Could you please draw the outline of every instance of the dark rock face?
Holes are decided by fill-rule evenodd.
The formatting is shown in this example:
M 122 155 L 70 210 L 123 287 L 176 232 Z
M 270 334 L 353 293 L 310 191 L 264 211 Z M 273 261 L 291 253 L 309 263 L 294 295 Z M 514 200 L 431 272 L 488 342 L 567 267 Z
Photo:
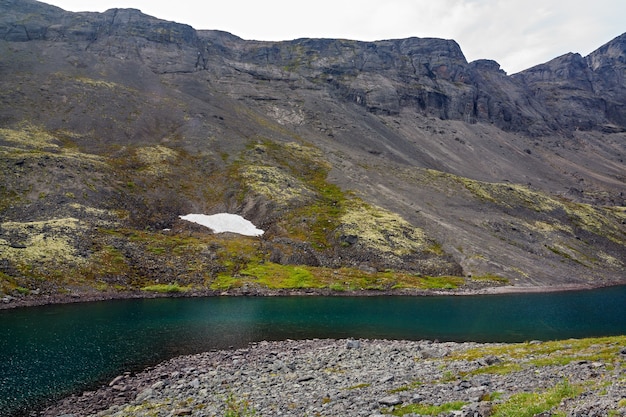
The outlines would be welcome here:
M 197 31 L 187 25 L 159 20 L 132 9 L 114 9 L 101 13 L 71 13 L 31 0 L 0 0 L 0 162 L 4 176 L 0 185 L 0 215 L 5 223 L 76 217 L 92 227 L 78 239 L 68 238 L 82 255 L 112 247 L 127 258 L 146 258 L 130 265 L 133 271 L 156 270 L 176 274 L 178 269 L 145 267 L 158 262 L 154 253 L 133 255 L 146 250 L 105 236 L 100 246 L 87 238 L 99 235 L 95 226 L 112 223 L 140 230 L 178 229 L 178 214 L 226 211 L 240 213 L 268 231 L 264 244 L 271 262 L 336 268 L 365 265 L 368 270 L 398 269 L 427 274 L 500 275 L 519 285 L 608 283 L 623 280 L 626 239 L 624 205 L 626 134 L 625 34 L 585 57 L 571 53 L 510 76 L 491 60 L 467 62 L 458 44 L 451 40 L 415 38 L 369 42 L 329 39 L 302 39 L 280 42 L 247 41 L 221 31 Z M 334 212 L 340 201 L 315 175 L 323 171 L 327 183 L 372 205 L 394 213 L 421 233 L 412 235 L 406 228 L 396 232 L 381 220 L 377 236 L 342 229 L 339 220 L 320 225 L 321 212 Z M 406 250 L 408 241 L 423 233 L 428 247 Z M 313 223 L 321 243 L 311 243 L 313 233 L 295 233 Z M 205 263 L 218 274 L 221 267 L 210 250 Z M 374 251 L 369 243 L 382 241 L 394 248 Z M 10 261 L 3 271 L 19 271 L 16 261 Z M 0 250 L 17 250 L 9 240 Z
M 258 80 L 295 82 L 305 80 L 334 91 L 334 97 L 363 106 L 370 112 L 393 115 L 408 107 L 444 119 L 493 123 L 505 130 L 526 132 L 535 135 L 561 130 L 594 129 L 613 124 L 619 129 L 626 128 L 624 69 L 626 38 L 622 35 L 584 58 L 577 54 L 568 54 L 509 77 L 493 61 L 481 60 L 468 64 L 458 44 L 452 40 L 414 38 L 373 42 L 324 39 L 303 39 L 281 42 L 249 42 L 219 31 L 196 32 L 191 26 L 158 20 L 133 9 L 112 9 L 102 13 L 69 13 L 57 8 L 32 1 L 21 2 L 4 0 L 1 8 L 8 10 L 0 21 L 0 37 L 8 42 L 42 41 L 64 43 L 78 43 L 93 54 L 123 60 L 138 60 L 156 73 L 182 73 L 203 70 L 220 73 L 236 71 L 248 74 Z

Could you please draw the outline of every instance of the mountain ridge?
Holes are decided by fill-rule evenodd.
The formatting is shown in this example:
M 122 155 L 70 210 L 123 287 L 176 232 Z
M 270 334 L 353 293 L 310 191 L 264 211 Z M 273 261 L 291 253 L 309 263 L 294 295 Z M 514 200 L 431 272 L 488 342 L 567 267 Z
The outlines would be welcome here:
M 114 9 L 101 13 L 72 13 L 34 1 L 0 0 L 0 139 L 4 177 L 0 194 L 2 223 L 1 276 L 5 293 L 86 286 L 129 289 L 167 280 L 209 289 L 268 286 L 255 265 L 278 265 L 293 279 L 292 265 L 308 268 L 313 278 L 299 284 L 301 288 L 384 289 L 410 287 L 400 275 L 386 281 L 385 271 L 412 274 L 415 287 L 423 275 L 462 277 L 466 285 L 478 285 L 474 277 L 492 277 L 480 285 L 546 286 L 623 284 L 625 251 L 624 170 L 626 93 L 624 57 L 626 35 L 619 36 L 585 57 L 570 53 L 510 76 L 493 60 L 467 61 L 456 41 L 426 38 L 366 42 L 330 39 L 302 39 L 280 42 L 247 41 L 222 31 L 197 31 L 186 25 L 159 20 L 132 9 Z M 267 232 L 260 241 L 216 235 L 178 220 L 178 216 L 194 212 L 209 214 L 225 211 L 243 215 Z M 353 270 L 369 276 L 373 282 L 355 284 Z M 333 269 L 338 280 L 320 278 Z

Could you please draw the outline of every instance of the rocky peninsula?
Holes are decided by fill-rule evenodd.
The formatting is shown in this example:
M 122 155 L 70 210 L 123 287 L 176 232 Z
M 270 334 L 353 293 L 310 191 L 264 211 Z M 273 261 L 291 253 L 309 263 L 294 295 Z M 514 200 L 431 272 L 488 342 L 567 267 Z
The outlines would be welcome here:
M 175 358 L 137 374 L 126 373 L 117 377 L 101 388 L 65 399 L 41 412 L 40 416 L 50 417 L 109 416 L 353 416 L 409 415 L 474 416 L 626 416 L 626 336 L 591 339 L 505 344 L 460 343 L 429 341 L 363 340 L 314 340 L 253 343 L 243 349 L 214 351 Z

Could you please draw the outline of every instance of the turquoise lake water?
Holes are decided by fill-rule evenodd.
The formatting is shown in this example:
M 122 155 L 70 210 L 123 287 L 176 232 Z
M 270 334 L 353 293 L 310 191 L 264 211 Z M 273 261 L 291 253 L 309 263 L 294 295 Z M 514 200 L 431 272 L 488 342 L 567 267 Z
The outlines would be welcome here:
M 253 341 L 314 338 L 345 338 L 436 339 L 445 341 L 515 342 L 626 334 L 626 286 L 594 290 L 558 293 L 469 296 L 403 297 L 230 297 L 124 300 L 0 310 L 0 415 L 22 415 L 49 401 L 69 393 L 91 388 L 125 371 L 138 370 L 175 356 L 222 348 L 242 347 Z

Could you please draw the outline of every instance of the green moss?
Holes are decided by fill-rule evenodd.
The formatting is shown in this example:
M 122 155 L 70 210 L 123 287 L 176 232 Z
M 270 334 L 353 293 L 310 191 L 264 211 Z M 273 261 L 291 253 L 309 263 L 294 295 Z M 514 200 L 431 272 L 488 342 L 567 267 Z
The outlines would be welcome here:
M 471 277 L 472 281 L 476 281 L 480 282 L 489 281 L 497 283 L 505 284 L 509 283 L 509 279 L 507 278 L 492 274 L 483 274 L 485 275 L 473 276 Z
M 339 233 L 345 235 L 353 235 L 358 237 L 358 244 L 362 245 L 369 249 L 400 256 L 416 252 L 423 252 L 433 247 L 433 241 L 427 238 L 426 234 L 420 229 L 413 226 L 398 215 L 382 208 L 369 205 L 357 199 L 345 202 L 345 209 L 340 218 Z
M 319 288 L 320 285 L 311 272 L 303 267 L 288 265 L 281 265 L 269 262 L 262 264 L 248 267 L 240 272 L 244 275 L 255 277 L 254 281 L 271 289 L 280 289 Z
M 354 390 L 366 388 L 371 386 L 371 384 L 369 383 L 361 383 L 356 385 L 355 385 L 345 388 L 345 390 Z
M 401 392 L 403 392 L 411 390 L 418 388 L 424 384 L 420 381 L 414 381 L 412 383 L 395 388 L 387 391 L 389 394 L 393 394 Z
M 135 157 L 144 167 L 139 170 L 143 173 L 147 173 L 159 177 L 164 176 L 172 172 L 172 164 L 179 156 L 178 152 L 170 148 L 160 145 L 154 146 L 135 148 Z
M 54 151 L 60 149 L 59 142 L 56 137 L 52 135 L 43 129 L 27 123 L 22 123 L 16 129 L 0 128 L 0 141 L 5 141 L 21 148 L 30 149 Z
M 16 248 L 9 245 L 6 241 L 0 245 L 0 257 L 10 260 L 19 264 L 29 264 L 44 261 L 60 263 L 71 263 L 75 264 L 82 263 L 84 259 L 77 255 L 72 241 L 74 237 L 85 229 L 85 225 L 75 218 L 64 218 L 45 221 L 25 222 L 7 222 L 0 224 L 0 228 L 6 233 L 20 237 L 23 247 Z
M 544 366 L 579 360 L 612 362 L 617 355 L 621 346 L 626 344 L 626 336 L 612 336 L 612 337 L 573 339 L 558 341 L 550 341 L 539 343 L 530 343 L 508 344 L 487 346 L 474 349 L 469 349 L 463 352 L 450 355 L 447 359 L 454 360 L 476 360 L 488 356 L 506 357 L 522 365 L 524 359 L 530 357 L 535 358 L 528 363 Z
M 210 285 L 210 289 L 215 290 L 224 291 L 236 288 L 240 288 L 243 285 L 242 280 L 231 276 L 228 274 L 218 274 L 217 276 Z
M 190 291 L 191 287 L 187 286 L 181 286 L 177 283 L 171 283 L 169 284 L 155 284 L 146 286 L 141 288 L 142 291 L 150 292 L 165 293 L 177 293 Z
M 504 375 L 520 371 L 524 368 L 520 363 L 512 362 L 503 362 L 496 364 L 487 366 L 479 368 L 464 375 L 495 374 L 500 375 Z
M 492 417 L 531 417 L 557 407 L 564 399 L 577 397 L 582 391 L 581 386 L 571 385 L 566 379 L 554 387 L 544 392 L 534 393 L 522 393 L 514 394 L 502 403 L 494 405 Z
M 277 167 L 269 166 L 249 165 L 241 169 L 241 175 L 247 186 L 256 193 L 261 194 L 282 206 L 286 206 L 296 204 L 301 204 L 311 200 L 315 194 L 310 188 L 297 178 L 289 174 Z

